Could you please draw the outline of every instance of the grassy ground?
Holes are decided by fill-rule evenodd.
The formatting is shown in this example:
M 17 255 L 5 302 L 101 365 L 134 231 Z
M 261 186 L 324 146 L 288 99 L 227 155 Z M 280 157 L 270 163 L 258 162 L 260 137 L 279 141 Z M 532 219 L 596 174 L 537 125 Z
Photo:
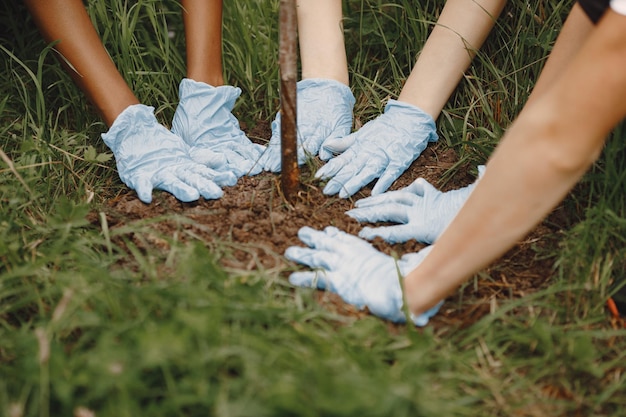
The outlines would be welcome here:
M 623 285 L 626 267 L 626 150 L 621 127 L 613 133 L 602 157 L 565 202 L 571 228 L 560 237 L 553 283 L 546 289 L 504 304 L 469 328 L 447 330 L 444 335 L 408 327 L 393 331 L 377 317 L 354 320 L 332 314 L 319 306 L 310 291 L 293 291 L 286 282 L 255 273 L 226 273 L 213 252 L 199 242 L 174 243 L 166 256 L 135 250 L 130 237 L 147 225 L 137 222 L 112 235 L 98 207 L 123 189 L 106 146 L 97 138 L 106 128 L 42 42 L 19 2 L 3 0 L 0 21 L 0 390 L 0 416 L 144 416 L 268 416 L 272 415 L 473 416 L 622 415 L 626 400 L 624 368 L 626 332 L 608 319 L 604 301 Z M 440 137 L 466 161 L 483 162 L 523 104 L 572 2 L 526 2 L 512 0 L 438 122 Z M 381 111 L 385 97 L 396 96 L 444 1 L 408 1 L 344 0 L 346 35 L 358 121 L 366 121 Z M 172 120 L 179 80 L 185 74 L 180 13 L 174 1 L 87 1 L 94 21 L 114 60 L 141 100 L 155 106 L 162 121 Z M 224 33 L 226 79 L 244 89 L 235 111 L 247 125 L 272 117 L 278 106 L 277 0 L 254 2 L 226 2 Z M 99 227 L 87 220 L 88 215 L 100 217 Z

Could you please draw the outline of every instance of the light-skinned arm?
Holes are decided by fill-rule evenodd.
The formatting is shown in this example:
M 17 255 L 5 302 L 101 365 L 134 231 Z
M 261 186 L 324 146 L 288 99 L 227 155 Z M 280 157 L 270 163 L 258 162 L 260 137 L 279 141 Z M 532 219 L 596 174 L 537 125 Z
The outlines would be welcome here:
M 414 66 L 399 96 L 397 101 L 405 102 L 420 108 L 436 120 L 469 66 L 472 60 L 492 29 L 507 0 L 448 0 L 445 5 Z
M 333 155 L 322 146 L 328 141 L 347 136 L 352 128 L 352 115 L 355 99 L 349 87 L 349 79 L 342 20 L 342 0 L 298 0 L 297 4 L 298 34 L 301 65 L 301 79 L 297 84 L 298 163 L 302 164 L 310 157 L 318 155 L 325 161 Z M 279 112 L 272 124 L 272 135 L 267 149 L 259 162 L 265 170 L 276 172 L 281 171 L 280 144 L 280 132 L 281 120 Z
M 220 171 L 231 171 L 237 176 L 260 174 L 262 167 L 257 163 L 265 147 L 252 142 L 241 129 L 239 121 L 232 112 L 241 93 L 241 88 L 225 84 L 223 76 L 222 53 L 222 30 L 223 4 L 222 0 L 183 0 L 181 4 L 185 31 L 187 75 L 179 84 L 179 102 L 172 123 L 172 131 L 183 139 L 190 146 L 189 153 L 193 160 L 197 162 Z
M 419 156 L 429 143 L 438 140 L 435 122 L 477 51 L 486 38 L 505 4 L 506 0 L 447 0 L 440 16 L 426 42 L 408 79 L 397 100 L 388 100 L 383 114 L 367 123 L 356 132 L 344 137 L 326 141 L 323 149 L 329 154 L 339 154 L 316 172 L 316 177 L 328 181 L 323 192 L 328 195 L 338 194 L 343 198 L 349 197 L 378 177 L 371 195 L 383 193 Z
M 318 78 L 335 80 L 349 86 L 349 78 L 342 19 L 342 0 L 298 0 L 297 4 L 298 36 L 300 51 L 300 57 L 302 68 L 302 79 Z
M 560 37 L 555 46 L 556 57 L 564 57 L 559 66 L 554 65 L 548 74 L 559 74 L 559 78 L 553 77 L 525 107 L 489 160 L 485 174 L 459 213 L 437 241 L 430 253 L 419 266 L 407 275 L 404 283 L 408 305 L 412 312 L 417 313 L 425 311 L 454 290 L 466 279 L 495 260 L 525 235 L 549 213 L 583 175 L 600 153 L 606 137 L 619 121 L 626 117 L 626 44 L 626 17 L 609 10 L 581 45 L 579 51 L 561 54 L 560 50 L 564 45 Z M 565 24 L 563 34 L 583 15 L 577 4 Z

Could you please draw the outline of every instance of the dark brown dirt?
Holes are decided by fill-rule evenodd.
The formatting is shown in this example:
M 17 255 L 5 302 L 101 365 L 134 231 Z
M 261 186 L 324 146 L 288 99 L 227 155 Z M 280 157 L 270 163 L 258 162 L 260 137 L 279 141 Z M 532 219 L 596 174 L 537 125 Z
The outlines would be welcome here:
M 282 257 L 286 247 L 302 244 L 297 237 L 298 230 L 304 225 L 319 229 L 332 225 L 356 235 L 362 226 L 343 213 L 353 207 L 354 201 L 369 195 L 371 188 L 366 188 L 349 200 L 322 195 L 323 184 L 311 179 L 313 168 L 302 167 L 303 184 L 293 204 L 287 204 L 280 191 L 280 176 L 269 173 L 241 178 L 235 186 L 226 188 L 223 198 L 212 201 L 201 200 L 194 203 L 182 203 L 167 193 L 156 191 L 151 205 L 142 204 L 131 191 L 108 201 L 105 208 L 110 229 L 120 228 L 131 221 L 152 219 L 149 227 L 154 229 L 154 237 L 148 241 L 144 238 L 132 242 L 140 248 L 168 250 L 168 241 L 157 236 L 181 239 L 192 235 L 223 254 L 220 258 L 221 265 L 230 270 L 253 270 L 280 271 L 286 280 L 289 273 L 284 269 L 297 267 Z M 465 327 L 487 314 L 502 300 L 523 296 L 545 285 L 552 274 L 553 259 L 546 256 L 557 243 L 557 236 L 564 221 L 558 208 L 553 214 L 499 260 L 452 296 L 431 323 L 440 328 Z M 455 189 L 473 182 L 475 178 L 469 167 L 463 167 L 442 186 L 441 176 L 459 160 L 455 152 L 441 144 L 431 144 L 415 162 L 391 188 L 397 189 L 407 185 L 419 177 L 423 177 L 443 190 Z M 333 294 L 319 292 L 318 300 L 328 308 L 344 314 L 361 316 L 366 313 L 345 304 Z M 413 241 L 392 246 L 377 238 L 373 245 L 387 253 L 394 251 L 399 255 L 418 250 L 424 246 Z M 270 133 L 268 124 L 261 124 L 249 133 L 250 137 L 269 139 Z M 171 214 L 178 214 L 178 221 L 171 220 Z

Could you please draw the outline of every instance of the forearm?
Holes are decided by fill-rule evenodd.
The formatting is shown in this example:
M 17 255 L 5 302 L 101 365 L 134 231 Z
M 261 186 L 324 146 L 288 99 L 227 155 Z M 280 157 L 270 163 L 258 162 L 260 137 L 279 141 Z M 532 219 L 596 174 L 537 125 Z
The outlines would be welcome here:
M 554 45 L 552 52 L 546 62 L 527 102 L 530 103 L 535 100 L 548 90 L 561 75 L 563 70 L 572 60 L 581 46 L 587 38 L 594 25 L 577 2 L 568 17 Z
M 24 1 L 46 41 L 58 41 L 54 48 L 62 57 L 61 61 L 77 84 L 94 104 L 108 126 L 112 124 L 116 117 L 129 105 L 138 103 L 138 101 L 120 74 L 105 49 L 89 17 L 81 0 L 26 0 Z
M 222 56 L 222 0 L 182 0 L 183 16 L 185 27 L 187 71 L 187 77 L 196 81 L 215 86 L 223 85 Z
M 505 4 L 506 0 L 478 0 L 474 1 L 460 0 L 448 0 L 433 30 L 428 38 L 406 83 L 398 99 L 417 106 L 436 119 L 456 87 L 471 61 L 491 30 L 496 20 Z
M 610 19 L 619 19 L 618 24 L 599 26 L 554 85 L 533 103 L 526 106 L 489 161 L 485 174 L 464 206 L 421 265 L 406 276 L 405 285 L 409 307 L 414 312 L 422 312 L 446 296 L 473 274 L 494 261 L 534 227 L 564 196 L 584 173 L 599 154 L 608 133 L 626 114 L 626 102 L 622 99 L 626 94 L 626 46 L 621 39 L 626 36 L 625 17 L 611 13 Z
M 298 0 L 297 5 L 298 30 L 302 71 L 302 78 L 321 78 L 332 79 L 349 85 L 349 80 L 342 20 L 342 0 Z

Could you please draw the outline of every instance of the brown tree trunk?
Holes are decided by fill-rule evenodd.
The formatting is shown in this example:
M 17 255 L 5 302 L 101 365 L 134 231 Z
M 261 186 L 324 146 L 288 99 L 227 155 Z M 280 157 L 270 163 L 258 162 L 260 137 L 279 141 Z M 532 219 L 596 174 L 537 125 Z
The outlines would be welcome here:
M 297 75 L 297 27 L 296 0 L 280 0 L 280 18 L 279 63 L 281 83 L 280 87 L 281 109 L 281 164 L 282 168 L 281 181 L 284 196 L 288 202 L 292 202 L 299 188 L 299 170 L 297 158 L 297 95 L 296 91 Z

